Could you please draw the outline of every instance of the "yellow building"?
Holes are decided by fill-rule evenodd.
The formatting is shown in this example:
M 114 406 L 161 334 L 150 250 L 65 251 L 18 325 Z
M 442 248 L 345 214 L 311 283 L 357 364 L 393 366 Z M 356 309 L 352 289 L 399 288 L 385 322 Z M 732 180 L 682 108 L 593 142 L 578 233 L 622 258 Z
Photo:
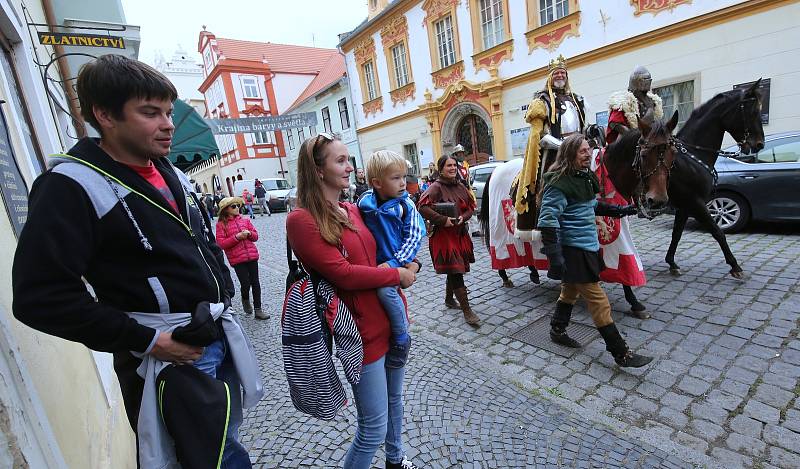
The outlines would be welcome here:
M 466 147 L 470 164 L 492 159 L 505 160 L 523 156 L 528 127 L 522 116 L 535 91 L 542 89 L 549 61 L 561 54 L 567 58 L 571 88 L 586 98 L 588 123 L 607 119 L 607 99 L 611 93 L 627 88 L 629 73 L 638 65 L 646 65 L 654 77 L 653 88 L 663 98 L 667 115 L 677 108 L 683 122 L 693 108 L 722 91 L 759 78 L 770 78 L 768 123 L 764 127 L 767 134 L 796 128 L 795 111 L 800 105 L 796 87 L 800 74 L 800 24 L 800 6 L 797 1 L 739 0 L 590 2 L 583 0 L 394 0 L 370 0 L 368 19 L 342 38 L 339 46 L 345 54 L 355 110 L 356 127 L 364 158 L 377 149 L 389 149 L 400 152 L 420 169 L 459 144 Z

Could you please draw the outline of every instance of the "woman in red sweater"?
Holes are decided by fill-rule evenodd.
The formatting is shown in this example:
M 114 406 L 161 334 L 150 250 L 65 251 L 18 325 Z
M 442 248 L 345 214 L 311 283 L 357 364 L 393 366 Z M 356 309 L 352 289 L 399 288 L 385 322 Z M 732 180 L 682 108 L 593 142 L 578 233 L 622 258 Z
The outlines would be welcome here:
M 300 147 L 298 159 L 298 208 L 287 216 L 287 233 L 291 247 L 305 268 L 319 274 L 335 287 L 338 295 L 352 313 L 363 341 L 364 359 L 360 381 L 353 389 L 358 419 L 358 426 L 354 440 L 345 457 L 344 469 L 370 469 L 377 448 L 384 441 L 388 468 L 409 469 L 415 466 L 404 457 L 401 438 L 403 413 L 402 388 L 404 368 L 384 368 L 384 357 L 389 348 L 390 328 L 387 316 L 378 298 L 376 288 L 401 285 L 407 287 L 414 283 L 417 268 L 378 268 L 376 261 L 376 243 L 368 228 L 364 224 L 357 206 L 339 201 L 339 193 L 350 185 L 350 173 L 354 170 L 349 161 L 349 152 L 345 145 L 326 132 L 306 140 Z
M 255 242 L 258 238 L 258 233 L 250 220 L 241 216 L 239 210 L 243 203 L 242 199 L 238 197 L 227 197 L 220 201 L 216 229 L 216 235 L 217 243 L 224 251 L 239 280 L 243 309 L 246 315 L 255 313 L 256 319 L 268 319 L 269 315 L 263 312 L 261 305 L 261 292 L 258 265 L 259 253 Z M 253 303 L 250 302 L 250 289 L 253 293 Z

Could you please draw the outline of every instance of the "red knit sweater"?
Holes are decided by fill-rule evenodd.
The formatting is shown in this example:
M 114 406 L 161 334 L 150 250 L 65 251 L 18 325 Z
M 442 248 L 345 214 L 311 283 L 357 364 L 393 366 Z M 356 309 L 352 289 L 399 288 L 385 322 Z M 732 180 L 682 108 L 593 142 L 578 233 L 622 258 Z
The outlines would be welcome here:
M 341 202 L 340 206 L 346 209 L 356 231 L 345 228 L 342 233 L 342 241 L 347 257 L 343 257 L 338 247 L 328 243 L 323 239 L 313 218 L 305 209 L 298 209 L 291 212 L 287 218 L 287 232 L 292 249 L 305 267 L 319 274 L 335 287 L 339 296 L 353 315 L 362 339 L 364 352 L 364 364 L 369 364 L 377 360 L 388 351 L 390 334 L 390 325 L 386 314 L 379 300 L 375 288 L 399 285 L 399 275 L 397 269 L 377 268 L 376 257 L 376 243 L 369 230 L 364 224 L 358 209 L 355 205 Z

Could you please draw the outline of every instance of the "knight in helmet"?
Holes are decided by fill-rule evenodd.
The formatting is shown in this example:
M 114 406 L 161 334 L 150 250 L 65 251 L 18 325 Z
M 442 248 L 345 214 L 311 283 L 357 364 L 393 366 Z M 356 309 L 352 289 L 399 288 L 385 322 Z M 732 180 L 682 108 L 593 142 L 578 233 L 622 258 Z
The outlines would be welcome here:
M 609 98 L 609 114 L 608 127 L 606 131 L 606 140 L 608 144 L 613 143 L 618 136 L 632 129 L 638 128 L 638 119 L 647 119 L 651 123 L 656 119 L 661 119 L 663 115 L 662 99 L 651 91 L 652 78 L 650 73 L 644 66 L 637 66 L 630 75 L 628 90 L 614 93 Z
M 627 217 L 616 219 L 600 216 L 596 220 L 599 231 L 599 241 L 601 245 L 601 255 L 605 266 L 600 275 L 601 281 L 609 283 L 618 283 L 623 286 L 625 298 L 631 306 L 631 310 L 625 313 L 641 319 L 647 319 L 651 316 L 635 294 L 633 288 L 646 285 L 646 277 L 644 268 L 632 237 Z M 623 134 L 638 127 L 639 120 L 645 120 L 652 124 L 653 120 L 663 118 L 662 98 L 650 91 L 652 79 L 650 73 L 645 67 L 637 66 L 630 76 L 628 90 L 612 94 L 609 99 L 609 123 L 606 133 L 607 144 L 613 143 Z M 600 183 L 599 200 L 608 204 L 626 205 L 633 202 L 624 198 L 616 189 L 605 166 L 602 152 L 597 152 L 592 162 L 592 168 Z
M 527 109 L 524 120 L 531 125 L 522 170 L 512 186 L 513 196 L 517 213 L 517 229 L 515 235 L 524 240 L 532 240 L 532 232 L 536 225 L 537 213 L 535 200 L 541 181 L 541 175 L 554 160 L 560 140 L 570 135 L 583 132 L 585 124 L 585 107 L 583 97 L 574 93 L 570 87 L 566 61 L 562 54 L 550 61 L 549 70 L 544 89 L 535 94 Z

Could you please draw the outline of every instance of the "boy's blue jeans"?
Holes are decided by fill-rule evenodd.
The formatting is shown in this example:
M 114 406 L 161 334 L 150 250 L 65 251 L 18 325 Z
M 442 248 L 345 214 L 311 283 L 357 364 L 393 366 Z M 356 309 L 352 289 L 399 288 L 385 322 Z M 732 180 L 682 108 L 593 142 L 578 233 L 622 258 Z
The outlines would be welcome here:
M 252 467 L 247 451 L 238 440 L 238 431 L 243 420 L 240 382 L 225 340 L 221 339 L 205 347 L 203 355 L 192 365 L 197 369 L 228 384 L 231 403 L 230 416 L 221 466 L 222 469 L 236 469 Z
M 385 287 L 377 289 L 379 299 L 386 312 L 389 319 L 393 342 L 408 332 L 408 328 L 405 305 L 398 291 L 397 287 Z

